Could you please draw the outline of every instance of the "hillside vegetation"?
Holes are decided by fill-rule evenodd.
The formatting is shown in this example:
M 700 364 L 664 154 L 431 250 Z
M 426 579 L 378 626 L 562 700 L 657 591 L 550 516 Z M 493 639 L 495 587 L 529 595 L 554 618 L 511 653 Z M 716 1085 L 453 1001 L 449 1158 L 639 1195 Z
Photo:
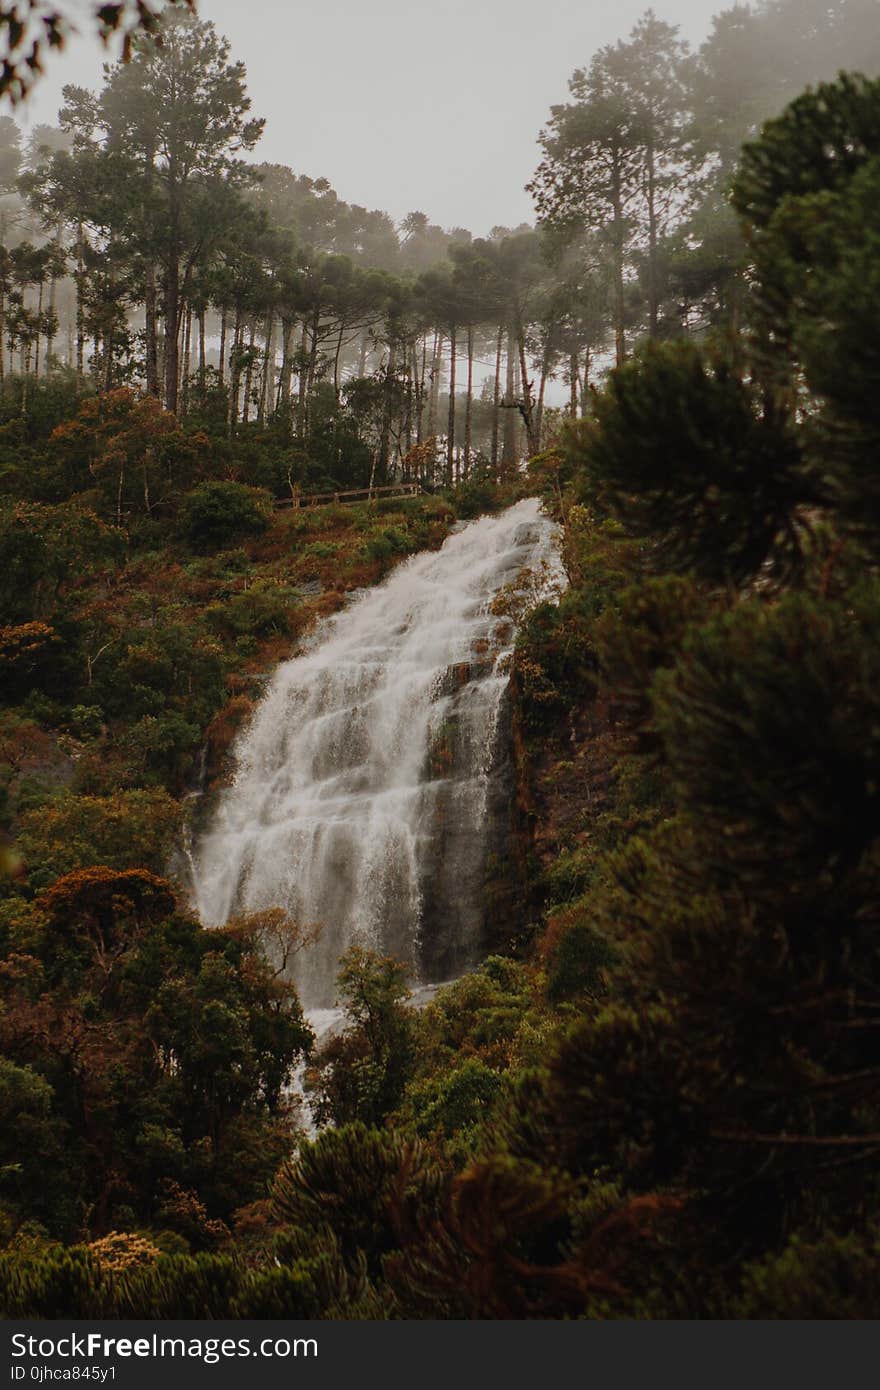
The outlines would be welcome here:
M 539 315 L 501 318 L 526 469 L 505 453 L 497 381 L 481 459 L 473 435 L 457 441 L 455 379 L 444 441 L 429 429 L 412 362 L 469 321 L 454 315 L 386 341 L 365 451 L 343 452 L 340 414 L 328 430 L 354 472 L 307 464 L 322 399 L 316 367 L 322 314 L 302 336 L 301 414 L 280 408 L 270 428 L 267 390 L 236 380 L 212 421 L 184 408 L 166 355 L 163 394 L 114 379 L 113 329 L 104 326 L 91 382 L 74 368 L 6 381 L 0 545 L 0 739 L 6 832 L 0 926 L 0 1308 L 7 1317 L 636 1318 L 871 1318 L 880 1304 L 880 752 L 880 509 L 876 467 L 880 442 L 880 81 L 845 73 L 793 97 L 812 50 L 765 73 L 766 86 L 703 107 L 702 147 L 686 119 L 707 72 L 734 74 L 741 34 L 779 35 L 791 5 L 722 14 L 697 63 L 655 17 L 572 79 L 572 105 L 554 109 L 535 186 L 543 239 L 598 258 L 585 286 L 605 304 L 599 329 L 578 301 L 578 342 L 558 351 L 575 385 L 566 420 L 538 418 L 527 359 L 555 370 Z M 560 524 L 568 592 L 527 615 L 511 671 L 516 853 L 493 869 L 492 956 L 416 1011 L 400 964 L 356 946 L 339 966 L 345 1028 L 318 1048 L 285 969 L 308 935 L 280 912 L 257 913 L 208 932 L 193 919 L 168 873 L 190 793 L 223 779 L 227 751 L 269 672 L 316 620 L 413 551 L 441 543 L 453 519 L 507 504 L 521 491 L 539 494 Z M 647 110 L 666 134 L 654 208 L 587 225 L 624 111 L 632 138 L 618 173 L 645 191 Z M 443 494 L 355 507 L 275 508 L 287 489 L 362 479 L 417 477 Z M 671 108 L 634 84 L 632 59 L 650 39 L 680 76 Z M 687 167 L 695 181 L 686 221 L 658 193 Z M 851 35 L 835 6 L 807 6 L 816 34 Z M 736 152 L 756 102 L 767 115 L 770 88 L 789 102 Z M 318 1132 L 306 1134 L 291 1080 L 303 1063 Z M 273 318 L 250 307 L 238 328 L 272 347 Z M 595 349 L 608 355 L 601 389 L 582 374 Z M 240 414 L 246 400 L 263 416 L 252 431 Z

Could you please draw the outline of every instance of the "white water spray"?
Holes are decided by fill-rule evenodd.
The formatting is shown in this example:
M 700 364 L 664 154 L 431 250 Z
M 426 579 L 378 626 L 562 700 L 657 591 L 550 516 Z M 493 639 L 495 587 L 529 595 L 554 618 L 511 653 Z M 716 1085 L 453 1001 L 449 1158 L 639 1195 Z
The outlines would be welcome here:
M 280 906 L 302 924 L 322 924 L 321 938 L 300 957 L 295 972 L 304 1002 L 313 1008 L 332 1004 L 338 956 L 358 941 L 407 962 L 414 977 L 440 978 L 466 963 L 479 946 L 491 779 L 496 765 L 499 718 L 515 631 L 511 615 L 492 608 L 499 591 L 529 571 L 534 600 L 556 591 L 563 583 L 554 527 L 530 498 L 495 517 L 482 518 L 449 537 L 439 552 L 417 555 L 320 627 L 304 654 L 281 665 L 236 749 L 236 773 L 194 858 L 195 892 L 201 919 L 216 926 L 234 913 Z

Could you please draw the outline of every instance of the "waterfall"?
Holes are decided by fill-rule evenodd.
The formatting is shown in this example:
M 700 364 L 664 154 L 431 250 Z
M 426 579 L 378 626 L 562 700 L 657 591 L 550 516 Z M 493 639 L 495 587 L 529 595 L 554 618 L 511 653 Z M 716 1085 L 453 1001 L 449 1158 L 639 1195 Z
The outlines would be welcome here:
M 333 1003 L 338 958 L 353 941 L 406 961 L 414 979 L 441 979 L 474 959 L 483 915 L 482 891 L 490 834 L 492 785 L 499 768 L 499 724 L 517 618 L 523 608 L 563 586 L 554 525 L 541 514 L 539 501 L 527 498 L 496 517 L 483 517 L 449 536 L 439 551 L 416 555 L 318 629 L 304 653 L 281 665 L 235 750 L 235 778 L 221 796 L 212 824 L 194 852 L 194 890 L 201 920 L 219 926 L 233 914 L 280 906 L 303 925 L 321 924 L 320 938 L 297 959 L 296 978 L 304 1003 L 313 1008 Z

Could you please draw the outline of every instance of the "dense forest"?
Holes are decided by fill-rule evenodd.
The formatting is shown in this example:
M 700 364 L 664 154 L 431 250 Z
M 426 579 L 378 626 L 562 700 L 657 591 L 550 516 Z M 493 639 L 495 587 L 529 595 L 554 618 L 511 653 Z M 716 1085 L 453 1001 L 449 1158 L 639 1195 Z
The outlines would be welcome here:
M 880 680 L 880 352 L 880 29 L 877 0 L 761 0 L 721 11 L 696 51 L 654 11 L 575 71 L 539 137 L 534 227 L 496 228 L 486 237 L 347 204 L 326 179 L 261 162 L 245 71 L 211 24 L 174 5 L 94 92 L 67 86 L 57 125 L 22 136 L 12 112 L 0 124 L 0 1310 L 9 1317 L 632 1318 L 869 1318 L 880 1304 L 880 777 L 875 766 Z M 344 1028 L 318 1045 L 288 969 L 313 929 L 273 909 L 203 927 L 189 901 L 184 861 L 200 803 L 230 777 L 229 751 L 277 667 L 321 621 L 416 552 L 438 549 L 459 523 L 537 494 L 559 526 L 566 593 L 530 605 L 528 575 L 503 598 L 520 623 L 508 687 L 515 782 L 507 858 L 491 865 L 483 961 L 416 1009 L 402 963 L 357 944 L 339 962 Z M 304 1073 L 313 1125 L 293 1080 Z

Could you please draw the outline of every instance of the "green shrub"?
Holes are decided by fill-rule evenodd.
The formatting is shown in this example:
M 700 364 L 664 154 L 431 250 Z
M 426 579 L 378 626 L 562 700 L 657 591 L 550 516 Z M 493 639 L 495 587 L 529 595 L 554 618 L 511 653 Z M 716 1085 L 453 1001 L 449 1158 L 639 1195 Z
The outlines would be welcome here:
M 850 1234 L 844 1236 L 833 1234 L 810 1240 L 795 1235 L 782 1252 L 745 1267 L 742 1296 L 733 1315 L 742 1319 L 874 1319 L 880 1304 L 880 1238 L 876 1229 L 866 1235 Z
M 711 865 L 758 889 L 789 894 L 792 881 L 810 884 L 822 870 L 834 875 L 856 862 L 880 832 L 880 626 L 876 585 L 853 601 L 837 604 L 795 591 L 773 605 L 755 599 L 688 633 L 677 665 L 654 678 L 654 718 L 662 737 L 681 806 L 692 813 L 706 842 Z
M 593 928 L 588 921 L 575 920 L 561 934 L 551 955 L 547 979 L 547 998 L 554 1003 L 583 994 L 596 995 L 604 993 L 604 973 L 615 959 L 615 954 L 607 939 Z
M 75 705 L 71 711 L 69 721 L 70 730 L 77 738 L 86 739 L 98 737 L 101 732 L 103 724 L 103 712 L 99 706 L 91 705 Z
M 448 1071 L 430 1077 L 409 1089 L 407 1096 L 407 1108 L 412 1112 L 416 1131 L 426 1137 L 438 1130 L 448 1138 L 461 1131 L 475 1128 L 487 1119 L 504 1088 L 505 1083 L 500 1073 L 475 1057 L 470 1057 Z
M 271 583 L 258 583 L 239 593 L 234 594 L 222 602 L 210 606 L 206 611 L 206 620 L 217 633 L 240 637 L 252 636 L 263 637 L 275 634 L 287 634 L 291 628 L 293 598 L 291 592 Z
M 164 870 L 169 854 L 179 835 L 182 811 L 179 804 L 163 790 L 119 791 L 109 796 L 77 796 L 66 793 L 55 800 L 23 814 L 18 844 L 28 868 L 29 881 L 32 887 L 45 887 L 60 875 L 95 864 L 105 864 L 120 870 L 141 867 L 160 872 Z
M 601 511 L 620 520 L 631 536 L 648 539 L 667 567 L 680 572 L 691 571 L 712 582 L 739 582 L 754 575 L 780 542 L 792 539 L 797 506 L 814 499 L 795 431 L 762 398 L 760 391 L 722 360 L 712 361 L 692 342 L 650 347 L 642 356 L 612 372 L 607 391 L 595 401 L 595 419 L 570 430 L 568 448 L 583 467 L 585 498 Z
M 380 528 L 376 528 L 366 539 L 363 545 L 363 553 L 368 560 L 383 563 L 387 562 L 395 555 L 408 553 L 411 548 L 411 543 L 407 534 L 397 526 L 387 526 Z
M 411 1219 L 419 1208 L 426 1215 L 436 1204 L 442 1185 L 440 1175 L 419 1142 L 408 1142 L 398 1134 L 377 1131 L 357 1122 L 321 1134 L 315 1141 L 303 1143 L 296 1157 L 282 1168 L 272 1192 L 277 1215 L 295 1229 L 319 1233 L 326 1227 L 332 1232 L 347 1267 L 356 1270 L 363 1259 L 371 1272 L 379 1272 L 383 1256 L 402 1245 Z
M 183 537 L 193 549 L 203 551 L 221 549 L 245 536 L 258 534 L 265 530 L 269 521 L 271 502 L 268 493 L 231 481 L 209 481 L 201 484 L 185 497 L 181 508 L 180 527 Z

